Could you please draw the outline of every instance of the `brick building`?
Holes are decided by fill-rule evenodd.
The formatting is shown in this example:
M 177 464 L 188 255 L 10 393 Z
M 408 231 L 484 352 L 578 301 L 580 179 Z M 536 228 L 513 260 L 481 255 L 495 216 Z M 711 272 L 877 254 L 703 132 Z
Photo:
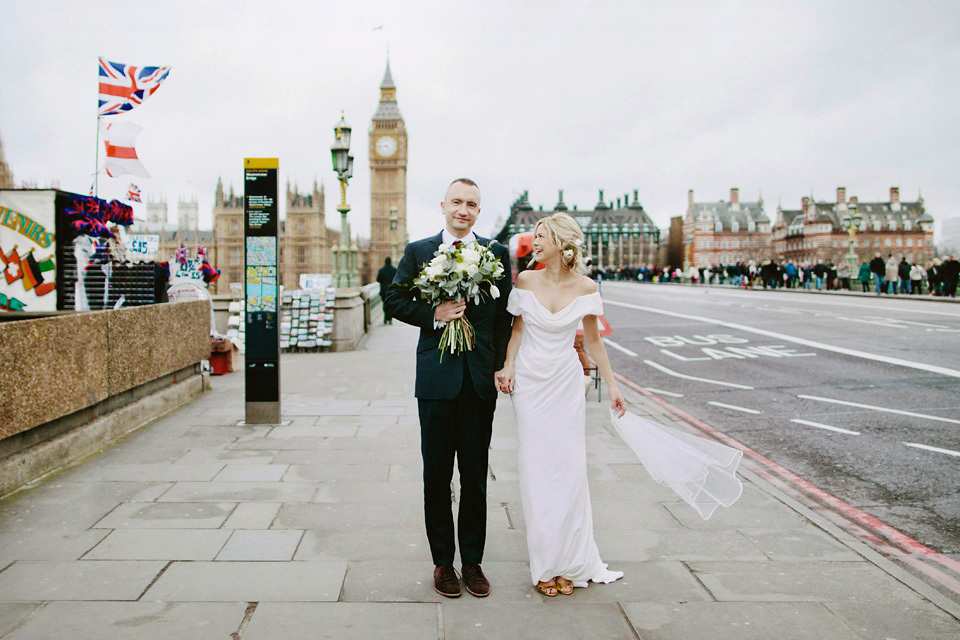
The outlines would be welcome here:
M 740 202 L 739 189 L 735 187 L 730 189 L 730 201 L 695 202 L 693 189 L 688 191 L 688 207 L 683 224 L 683 233 L 685 249 L 685 264 L 697 266 L 707 266 L 715 264 L 728 264 L 753 260 L 757 262 L 774 257 L 771 239 L 771 223 L 764 211 L 764 205 L 762 197 L 755 202 Z
M 287 184 L 286 193 L 286 218 L 280 221 L 278 231 L 280 282 L 286 289 L 298 288 L 299 274 L 304 273 L 332 273 L 331 244 L 339 242 L 340 232 L 326 228 L 323 186 L 314 182 L 312 192 L 300 193 L 298 189 Z M 243 195 L 234 193 L 232 186 L 226 193 L 219 178 L 213 212 L 214 236 L 210 254 L 211 263 L 223 272 L 220 278 L 215 284 L 217 294 L 230 294 L 232 282 L 242 286 L 244 257 L 243 236 Z
M 901 202 L 898 187 L 890 187 L 889 202 L 859 202 L 857 197 L 846 198 L 846 187 L 838 187 L 836 202 L 817 202 L 809 197 L 802 197 L 800 210 L 782 210 L 779 206 L 773 230 L 773 246 L 776 257 L 797 263 L 832 262 L 838 264 L 846 261 L 849 254 L 850 237 L 843 227 L 843 221 L 857 211 L 861 217 L 861 223 L 857 231 L 854 248 L 858 263 L 869 259 L 877 252 L 906 257 L 909 262 L 924 262 L 934 257 L 933 231 L 933 218 L 925 210 L 922 197 L 913 202 Z

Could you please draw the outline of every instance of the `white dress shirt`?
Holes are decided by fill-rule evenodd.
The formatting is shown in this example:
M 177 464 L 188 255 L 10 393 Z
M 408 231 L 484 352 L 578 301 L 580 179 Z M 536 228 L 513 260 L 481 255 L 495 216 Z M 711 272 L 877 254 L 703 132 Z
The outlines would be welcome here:
M 442 242 L 447 245 L 452 245 L 455 241 L 459 240 L 464 243 L 476 242 L 478 237 L 471 231 L 462 238 L 457 238 L 445 228 L 442 230 Z

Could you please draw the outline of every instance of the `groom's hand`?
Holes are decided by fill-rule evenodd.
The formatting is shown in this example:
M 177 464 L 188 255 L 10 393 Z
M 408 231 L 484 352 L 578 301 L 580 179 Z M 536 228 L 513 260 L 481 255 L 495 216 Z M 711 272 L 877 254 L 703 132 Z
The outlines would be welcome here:
M 450 322 L 456 319 L 463 317 L 466 307 L 466 302 L 462 301 L 450 300 L 442 303 L 435 307 L 434 312 L 434 320 L 444 322 Z

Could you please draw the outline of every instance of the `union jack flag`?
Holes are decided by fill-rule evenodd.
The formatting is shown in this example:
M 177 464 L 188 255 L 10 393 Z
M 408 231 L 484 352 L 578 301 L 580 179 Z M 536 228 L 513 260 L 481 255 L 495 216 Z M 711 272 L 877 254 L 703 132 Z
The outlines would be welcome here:
M 140 188 L 136 185 L 134 183 L 130 183 L 127 194 L 127 199 L 133 202 L 142 203 Z
M 99 60 L 99 116 L 116 115 L 133 109 L 154 93 L 170 72 L 170 67 L 140 67 L 107 61 L 102 56 Z

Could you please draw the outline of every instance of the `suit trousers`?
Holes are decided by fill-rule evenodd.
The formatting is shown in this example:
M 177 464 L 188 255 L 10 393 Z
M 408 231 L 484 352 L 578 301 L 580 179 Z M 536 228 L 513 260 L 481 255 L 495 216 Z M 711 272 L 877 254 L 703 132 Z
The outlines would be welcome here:
M 463 382 L 459 395 L 454 399 L 434 400 L 422 399 L 418 400 L 421 431 L 421 450 L 423 462 L 424 508 L 426 530 L 434 564 L 453 564 L 455 552 L 454 529 L 451 500 L 451 483 L 455 458 L 458 466 L 461 487 L 457 527 L 462 563 L 478 564 L 482 561 L 486 529 L 486 485 L 488 466 L 488 456 L 496 398 L 485 400 L 477 395 L 466 366 L 464 366 Z

